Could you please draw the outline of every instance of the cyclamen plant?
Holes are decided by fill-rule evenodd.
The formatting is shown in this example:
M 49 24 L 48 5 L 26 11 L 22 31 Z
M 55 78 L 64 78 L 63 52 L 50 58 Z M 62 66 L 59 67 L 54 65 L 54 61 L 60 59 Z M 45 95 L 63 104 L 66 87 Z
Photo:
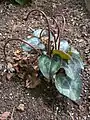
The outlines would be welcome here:
M 52 18 L 55 23 L 56 23 L 57 29 L 57 37 L 55 33 L 54 35 L 53 29 L 52 31 L 50 27 L 49 21 L 45 13 L 39 10 L 32 10 L 28 15 L 27 17 L 33 13 L 33 12 L 37 12 L 42 13 L 42 14 L 46 19 L 47 25 L 48 25 L 46 29 L 38 28 L 34 30 L 33 30 L 31 38 L 26 38 L 26 40 L 25 41 L 20 39 L 18 40 L 24 43 L 21 46 L 21 48 L 25 51 L 32 51 L 34 50 L 39 53 L 38 60 L 38 66 L 44 78 L 45 77 L 49 83 L 51 80 L 55 85 L 58 91 L 62 94 L 66 96 L 72 100 L 74 101 L 79 100 L 82 87 L 82 82 L 80 78 L 80 74 L 82 69 L 84 69 L 84 67 L 82 59 L 78 51 L 71 46 L 69 44 L 66 40 L 62 39 L 61 41 L 60 36 L 60 30 L 58 25 L 55 19 L 53 18 Z M 10 40 L 9 39 L 5 45 L 4 50 L 4 54 L 5 52 L 5 48 L 7 44 Z M 46 39 L 46 44 L 45 42 Z M 14 38 L 13 40 L 15 40 Z M 65 20 L 64 21 L 65 23 Z

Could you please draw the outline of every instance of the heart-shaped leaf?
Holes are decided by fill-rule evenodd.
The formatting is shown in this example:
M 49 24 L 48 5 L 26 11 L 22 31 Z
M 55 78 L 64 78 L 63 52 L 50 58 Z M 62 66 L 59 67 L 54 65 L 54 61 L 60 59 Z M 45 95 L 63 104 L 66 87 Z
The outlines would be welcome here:
M 75 77 L 76 75 L 81 73 L 81 69 L 84 69 L 84 65 L 82 60 L 79 54 L 79 52 L 75 51 L 73 51 L 72 54 L 72 59 L 67 62 L 66 62 L 62 60 L 61 68 L 64 68 L 65 71 L 67 76 L 71 78 L 71 79 L 75 79 Z
M 81 91 L 82 85 L 82 80 L 81 82 L 80 77 L 78 74 L 74 80 L 69 78 L 70 77 L 65 76 L 61 76 L 59 73 L 57 76 L 56 74 L 55 81 L 55 85 L 59 92 L 64 95 L 68 97 L 69 98 L 74 101 L 79 99 Z
M 40 33 L 42 32 L 42 29 L 36 29 L 35 31 L 34 29 L 33 35 L 37 37 L 40 37 Z
M 26 41 L 34 47 L 36 48 L 34 49 L 40 49 L 44 50 L 45 49 L 45 45 L 41 43 L 40 39 L 37 38 L 37 37 L 33 37 L 31 38 L 27 38 Z M 26 51 L 31 51 L 32 49 L 29 45 L 23 44 L 22 43 L 21 48 Z
M 77 67 L 75 67 L 75 65 L 71 60 L 68 64 L 66 61 L 62 61 L 61 68 L 63 68 L 65 71 L 66 75 L 72 79 L 76 78 L 75 77 L 75 75 L 77 71 Z
M 72 56 L 73 61 L 76 62 L 76 63 L 78 67 L 78 69 L 84 69 L 84 64 L 80 55 L 80 54 L 73 53 Z
M 70 60 L 71 58 L 71 56 L 65 52 L 61 50 L 53 50 L 52 53 L 53 55 L 57 55 L 61 57 L 63 59 Z
M 39 57 L 39 66 L 40 70 L 42 73 L 47 79 L 52 78 L 52 77 L 60 68 L 60 59 L 51 58 L 47 57 L 49 56 L 43 55 Z
M 67 52 L 68 51 L 70 47 L 67 41 L 66 40 L 62 40 L 61 42 L 60 40 L 60 50 L 61 50 L 65 52 Z
M 79 55 L 79 53 L 75 48 L 71 47 L 70 48 L 68 51 L 69 56 L 70 55 L 74 54 Z
M 76 75 L 81 73 L 81 69 L 83 69 L 83 64 L 79 59 L 75 58 L 76 59 L 73 58 L 72 60 L 68 61 L 68 63 L 64 61 L 62 61 L 61 68 L 64 68 L 66 75 L 72 79 L 76 79 L 75 78 Z

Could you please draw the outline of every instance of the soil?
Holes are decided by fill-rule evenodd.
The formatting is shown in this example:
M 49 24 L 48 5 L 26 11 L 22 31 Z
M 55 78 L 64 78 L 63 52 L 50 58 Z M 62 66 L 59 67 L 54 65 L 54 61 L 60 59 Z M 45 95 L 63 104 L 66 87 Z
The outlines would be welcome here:
M 33 1 L 27 5 L 23 6 L 16 5 L 12 4 L 10 1 L 2 1 L 0 5 L 0 114 L 1 114 L 6 111 L 8 111 L 12 112 L 13 108 L 19 106 L 19 104 L 24 104 L 25 108 L 23 112 L 20 111 L 15 109 L 14 114 L 14 120 L 90 120 L 90 21 L 89 14 L 85 7 L 85 4 L 83 0 L 36 0 L 38 1 Z M 24 19 L 27 15 L 30 10 L 37 8 L 44 11 L 48 16 L 52 16 L 58 14 L 62 14 L 65 16 L 66 22 L 67 23 L 65 29 L 63 36 L 63 38 L 67 39 L 70 43 L 72 45 L 80 52 L 83 57 L 85 65 L 85 68 L 83 72 L 82 70 L 82 76 L 83 86 L 80 100 L 76 102 L 74 102 L 58 93 L 54 86 L 51 87 L 50 84 L 49 84 L 44 81 L 37 87 L 34 89 L 26 89 L 24 85 L 24 82 L 14 78 L 10 80 L 6 80 L 6 78 L 4 74 L 3 76 L 4 64 L 4 60 L 3 47 L 8 38 L 25 38 L 25 37 L 28 33 L 29 35 L 30 27 L 36 27 L 40 25 L 40 20 L 34 22 L 32 18 L 29 18 L 26 22 Z M 7 52 L 11 53 L 11 52 L 16 49 L 12 49 L 15 48 L 16 44 L 14 41 L 13 43 L 8 45 L 8 47 Z M 60 22 L 61 18 L 62 17 L 58 17 L 58 21 Z

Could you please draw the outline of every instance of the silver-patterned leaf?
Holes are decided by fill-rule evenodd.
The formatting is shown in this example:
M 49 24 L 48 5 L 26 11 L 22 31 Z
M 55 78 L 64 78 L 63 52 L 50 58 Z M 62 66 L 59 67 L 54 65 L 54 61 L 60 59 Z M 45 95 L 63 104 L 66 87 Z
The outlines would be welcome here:
M 60 68 L 60 60 L 58 60 L 54 58 L 49 58 L 48 56 L 44 55 L 43 55 L 39 57 L 39 66 L 40 70 L 44 76 L 48 79 L 52 77 Z
M 71 78 L 71 79 L 75 79 L 75 77 L 76 75 L 81 73 L 81 69 L 84 69 L 84 65 L 82 60 L 79 54 L 77 54 L 73 53 L 72 55 L 72 59 L 67 62 L 66 61 L 62 61 L 61 68 L 64 68 L 65 71 L 67 76 Z
M 72 100 L 74 101 L 79 100 L 82 86 L 82 80 L 81 82 L 80 77 L 78 74 L 74 80 L 66 76 L 61 76 L 59 73 L 57 76 L 56 74 L 55 81 L 55 85 L 58 91 L 62 94 L 66 96 Z
M 27 38 L 26 41 L 27 42 L 33 46 L 34 47 L 36 48 L 34 49 L 40 49 L 44 50 L 45 49 L 45 45 L 42 43 L 41 43 L 40 39 L 36 38 L 38 37 L 33 37 L 31 38 Z M 31 51 L 32 49 L 33 48 L 28 45 L 24 43 L 24 44 L 21 45 L 21 48 L 26 51 Z
M 67 41 L 65 40 L 61 40 L 60 43 L 60 50 L 63 50 L 61 51 L 67 52 L 70 47 Z

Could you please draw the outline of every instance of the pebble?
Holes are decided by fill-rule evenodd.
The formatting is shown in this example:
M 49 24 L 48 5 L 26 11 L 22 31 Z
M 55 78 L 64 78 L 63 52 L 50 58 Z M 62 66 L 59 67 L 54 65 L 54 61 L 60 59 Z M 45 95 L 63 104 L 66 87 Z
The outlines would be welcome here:
M 31 94 L 27 93 L 28 96 Z
M 88 96 L 88 99 L 90 103 L 90 96 Z
M 17 108 L 17 110 L 22 111 L 23 112 L 25 108 L 24 104 L 20 104 Z
M 12 93 L 10 93 L 10 96 L 12 96 Z
M 85 50 L 86 55 L 88 52 L 89 54 L 89 48 L 88 48 L 86 49 Z
M 32 97 L 32 100 L 34 100 L 34 97 Z

